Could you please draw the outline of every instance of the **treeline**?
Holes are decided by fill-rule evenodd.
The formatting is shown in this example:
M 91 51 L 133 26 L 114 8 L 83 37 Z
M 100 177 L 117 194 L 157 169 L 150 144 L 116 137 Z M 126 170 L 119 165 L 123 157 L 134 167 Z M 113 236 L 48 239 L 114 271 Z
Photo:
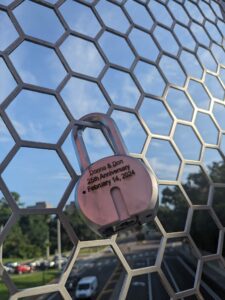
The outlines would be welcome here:
M 3 244 L 3 258 L 31 258 L 46 257 L 47 252 L 47 248 L 49 248 L 50 254 L 54 255 L 57 251 L 57 216 L 53 215 L 25 215 L 20 217 L 18 221 L 12 227 Z M 77 235 L 80 240 L 95 238 L 95 234 L 86 226 L 77 213 L 71 213 L 64 211 L 68 218 Z M 0 199 L 0 224 L 5 225 L 12 212 L 5 198 L 4 197 Z M 73 245 L 62 225 L 61 228 L 61 238 L 62 250 L 63 252 L 72 250 Z M 13 192 L 12 194 L 18 205 L 21 207 L 24 205 L 20 202 L 20 197 L 18 193 Z
M 21 217 L 14 226 L 13 226 L 4 243 L 3 251 L 5 257 L 29 258 L 42 257 L 46 255 L 46 249 L 49 247 L 51 255 L 57 251 L 57 216 L 41 215 L 26 215 Z M 187 216 L 188 204 L 178 186 L 166 186 L 162 192 L 161 204 L 158 212 L 158 216 L 164 227 L 167 232 L 179 231 L 183 231 Z M 219 230 L 209 213 L 202 210 L 196 210 L 193 215 L 190 233 L 199 248 L 203 251 L 215 253 L 217 248 Z M 209 189 L 209 184 L 203 171 L 195 173 L 191 173 L 182 184 L 188 196 L 193 204 L 207 204 Z M 95 239 L 97 237 L 86 225 L 75 211 L 68 210 L 64 212 L 78 237 L 81 240 Z M 217 188 L 214 193 L 213 206 L 214 210 L 223 226 L 225 226 L 225 188 Z M 213 163 L 210 168 L 210 176 L 214 182 L 225 182 L 225 167 L 224 163 Z M 4 197 L 0 201 L 0 225 L 4 225 L 12 213 Z M 63 226 L 61 226 L 62 251 L 70 251 L 73 246 Z M 14 192 L 12 194 L 19 206 L 24 206 L 20 201 L 20 195 Z
M 159 209 L 158 216 L 165 229 L 169 232 L 178 231 L 183 231 L 187 216 L 188 206 L 187 202 L 178 186 L 166 186 L 162 192 L 162 199 L 161 197 L 162 204 Z M 204 253 L 216 253 L 217 249 L 219 233 L 218 227 L 212 217 L 208 210 L 195 210 L 193 214 L 190 233 L 198 248 Z M 187 194 L 193 205 L 203 205 L 207 204 L 209 192 L 209 182 L 202 170 L 195 173 L 190 173 L 185 182 L 182 182 L 183 187 Z M 213 198 L 213 209 L 223 226 L 225 226 L 225 187 L 220 188 L 215 188 Z M 211 166 L 208 166 L 209 174 L 212 180 L 216 183 L 225 183 L 225 164 L 222 162 L 218 163 L 214 162 Z M 225 253 L 225 245 L 224 247 L 224 255 Z

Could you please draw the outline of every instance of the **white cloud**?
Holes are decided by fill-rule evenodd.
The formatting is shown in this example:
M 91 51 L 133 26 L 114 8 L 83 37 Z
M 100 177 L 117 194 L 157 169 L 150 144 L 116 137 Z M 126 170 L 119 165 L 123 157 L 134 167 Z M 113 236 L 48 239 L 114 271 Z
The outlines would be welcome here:
M 68 107 L 75 118 L 79 118 L 85 115 L 85 114 L 98 111 L 99 112 L 106 112 L 108 108 L 108 104 L 105 99 L 101 92 L 96 84 L 83 80 L 75 78 L 72 78 L 68 83 L 65 88 L 62 92 L 62 96 Z
M 7 143 L 12 142 L 12 138 L 6 126 L 1 118 L 0 119 L 0 142 L 3 143 Z
M 64 172 L 60 172 L 54 175 L 49 177 L 50 179 L 57 180 L 69 180 L 71 179 L 68 173 Z
M 95 46 L 92 42 L 85 41 L 80 38 L 70 36 L 67 39 L 62 45 L 61 48 L 63 54 L 67 60 L 73 70 L 83 74 L 86 74 L 92 76 L 98 76 L 104 65 L 104 62 L 100 55 Z
M 134 122 L 132 116 L 134 116 L 129 113 L 124 112 L 117 112 L 116 115 L 115 119 L 117 124 L 122 124 L 120 132 L 124 138 L 128 137 L 135 132 L 137 132 L 137 122 Z
M 16 83 L 13 77 L 7 67 L 5 63 L 1 57 L 0 60 L 0 74 L 1 72 L 0 81 L 0 102 L 2 102 L 10 93 L 16 87 Z
M 155 172 L 158 178 L 164 180 L 174 180 L 177 175 L 178 171 L 178 165 L 176 164 L 172 164 L 168 162 L 163 162 L 159 159 L 157 157 L 153 157 L 149 162 L 152 168 Z

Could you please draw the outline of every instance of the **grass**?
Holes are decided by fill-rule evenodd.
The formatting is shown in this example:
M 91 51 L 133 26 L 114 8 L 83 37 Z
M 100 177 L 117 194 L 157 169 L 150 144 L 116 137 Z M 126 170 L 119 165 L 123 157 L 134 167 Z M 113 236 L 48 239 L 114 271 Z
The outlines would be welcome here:
M 79 254 L 82 255 L 84 255 L 95 254 L 95 253 L 103 251 L 105 248 L 106 250 L 108 246 L 95 246 L 97 247 L 83 248 L 81 249 Z
M 5 264 L 9 262 L 16 262 L 21 263 L 31 261 L 31 259 L 27 259 L 17 258 L 3 258 L 3 264 Z
M 39 286 L 44 285 L 54 280 L 58 275 L 58 270 L 47 270 L 44 272 L 40 271 L 36 271 L 30 274 L 14 275 L 10 275 L 11 278 L 14 283 L 19 290 L 22 289 L 35 287 Z M 105 246 L 98 246 L 96 247 L 84 248 L 80 250 L 80 255 L 83 256 L 94 254 L 98 252 L 100 252 L 108 248 Z M 0 300 L 8 300 L 9 298 L 9 294 L 7 289 L 3 282 L 0 279 Z M 31 259 L 6 258 L 8 259 L 3 259 L 3 264 L 6 264 L 8 262 L 13 262 L 18 261 L 16 262 L 22 263 L 32 261 Z
M 48 283 L 54 280 L 58 275 L 58 270 L 47 270 L 44 272 L 40 271 L 36 271 L 30 274 L 14 275 L 10 276 L 13 282 L 14 282 L 18 289 L 22 289 L 40 286 Z M 9 295 L 6 286 L 0 280 L 0 299 L 3 300 L 7 300 L 9 299 Z
M 2 282 L 1 280 L 0 282 L 0 299 L 3 300 L 7 300 L 9 299 L 9 295 L 8 291 L 6 287 Z

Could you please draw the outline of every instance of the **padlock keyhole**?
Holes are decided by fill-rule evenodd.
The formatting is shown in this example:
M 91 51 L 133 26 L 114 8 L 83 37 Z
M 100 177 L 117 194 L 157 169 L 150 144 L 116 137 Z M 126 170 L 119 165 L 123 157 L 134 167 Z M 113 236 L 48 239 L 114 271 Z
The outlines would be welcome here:
M 117 187 L 112 187 L 110 191 L 113 201 L 117 214 L 120 220 L 123 220 L 129 218 L 129 213 L 127 208 L 126 203 L 120 189 Z

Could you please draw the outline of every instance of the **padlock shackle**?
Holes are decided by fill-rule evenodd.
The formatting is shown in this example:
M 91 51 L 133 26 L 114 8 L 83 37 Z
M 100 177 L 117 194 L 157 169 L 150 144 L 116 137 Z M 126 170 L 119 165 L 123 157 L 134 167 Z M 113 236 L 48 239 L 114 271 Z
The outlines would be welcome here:
M 79 121 L 85 121 L 97 124 L 101 126 L 101 130 L 110 145 L 115 153 L 119 155 L 127 155 L 128 151 L 123 141 L 122 137 L 118 128 L 116 124 L 112 118 L 105 114 L 101 113 L 93 113 L 83 116 Z M 73 140 L 79 163 L 81 171 L 82 172 L 91 164 L 89 156 L 85 145 L 83 139 L 83 132 L 86 127 L 84 125 L 76 124 L 75 125 L 72 132 Z

